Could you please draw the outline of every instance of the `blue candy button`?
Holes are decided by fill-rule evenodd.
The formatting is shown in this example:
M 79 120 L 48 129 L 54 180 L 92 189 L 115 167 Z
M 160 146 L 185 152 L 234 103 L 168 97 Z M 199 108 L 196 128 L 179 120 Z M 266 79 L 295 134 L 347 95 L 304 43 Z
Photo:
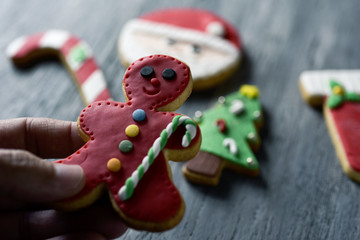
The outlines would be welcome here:
M 146 115 L 145 111 L 141 109 L 138 109 L 134 111 L 132 115 L 133 119 L 138 122 L 144 121 L 146 117 Z

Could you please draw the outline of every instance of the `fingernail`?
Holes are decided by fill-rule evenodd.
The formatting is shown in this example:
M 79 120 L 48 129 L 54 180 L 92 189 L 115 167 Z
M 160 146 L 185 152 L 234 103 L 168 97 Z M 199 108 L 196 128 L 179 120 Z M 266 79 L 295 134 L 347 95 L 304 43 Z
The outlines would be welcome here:
M 76 192 L 81 190 L 85 183 L 85 177 L 83 169 L 78 165 L 77 165 L 55 164 L 55 174 L 57 182 L 57 185 L 64 191 L 68 190 Z

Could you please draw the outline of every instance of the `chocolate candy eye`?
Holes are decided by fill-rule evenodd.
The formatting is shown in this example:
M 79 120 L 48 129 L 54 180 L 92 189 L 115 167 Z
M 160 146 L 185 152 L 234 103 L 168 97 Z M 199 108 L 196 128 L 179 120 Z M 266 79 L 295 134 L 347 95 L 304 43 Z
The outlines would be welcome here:
M 167 80 L 173 80 L 176 76 L 176 72 L 172 69 L 168 68 L 166 69 L 162 72 L 162 74 L 163 78 Z
M 140 71 L 141 75 L 144 77 L 149 77 L 154 73 L 154 69 L 153 68 L 149 66 L 147 66 L 143 67 Z

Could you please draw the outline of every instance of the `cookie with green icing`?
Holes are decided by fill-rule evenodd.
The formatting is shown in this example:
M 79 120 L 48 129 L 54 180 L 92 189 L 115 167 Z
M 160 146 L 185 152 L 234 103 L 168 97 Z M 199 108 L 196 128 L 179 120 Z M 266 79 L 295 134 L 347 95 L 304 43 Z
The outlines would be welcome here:
M 315 107 L 322 106 L 327 126 L 340 163 L 344 172 L 353 180 L 360 182 L 360 150 L 358 142 L 360 138 L 360 75 L 360 70 L 321 70 L 317 71 L 309 71 L 303 72 L 300 76 L 300 90 L 305 101 Z
M 261 141 L 257 130 L 263 125 L 263 116 L 261 106 L 259 99 L 259 91 L 256 86 L 247 85 L 243 85 L 239 91 L 224 97 L 219 97 L 217 105 L 213 108 L 202 113 L 197 111 L 195 117 L 199 124 L 203 137 L 200 153 L 193 159 L 189 161 L 184 165 L 183 170 L 184 175 L 189 181 L 209 185 L 217 185 L 221 176 L 223 169 L 227 168 L 239 173 L 251 176 L 257 176 L 259 172 L 259 165 L 253 151 L 258 149 Z

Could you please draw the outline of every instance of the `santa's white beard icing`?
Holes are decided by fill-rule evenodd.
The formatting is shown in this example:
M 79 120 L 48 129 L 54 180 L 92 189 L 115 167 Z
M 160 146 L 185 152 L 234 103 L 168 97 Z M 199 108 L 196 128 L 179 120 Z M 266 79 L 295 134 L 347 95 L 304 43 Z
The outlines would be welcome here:
M 126 23 L 119 37 L 119 54 L 123 63 L 127 65 L 135 60 L 145 56 L 156 54 L 164 54 L 172 56 L 188 64 L 191 69 L 195 89 L 203 89 L 211 87 L 216 84 L 221 82 L 231 75 L 239 64 L 241 57 L 241 47 L 237 36 L 234 37 L 235 44 L 224 37 L 229 26 L 224 26 L 224 22 L 216 16 L 211 13 L 202 10 L 186 9 L 174 9 L 170 10 L 165 10 L 150 14 L 144 17 L 149 19 L 133 19 Z M 200 28 L 205 28 L 205 31 L 182 26 L 182 23 L 173 23 L 167 15 L 175 12 L 176 15 L 189 16 L 179 20 L 182 21 L 190 20 L 195 17 L 191 23 L 195 25 L 201 20 Z M 159 22 L 159 19 L 152 20 L 151 17 L 156 14 L 160 14 L 162 18 L 166 18 L 171 24 Z M 202 20 L 205 16 L 206 21 Z

